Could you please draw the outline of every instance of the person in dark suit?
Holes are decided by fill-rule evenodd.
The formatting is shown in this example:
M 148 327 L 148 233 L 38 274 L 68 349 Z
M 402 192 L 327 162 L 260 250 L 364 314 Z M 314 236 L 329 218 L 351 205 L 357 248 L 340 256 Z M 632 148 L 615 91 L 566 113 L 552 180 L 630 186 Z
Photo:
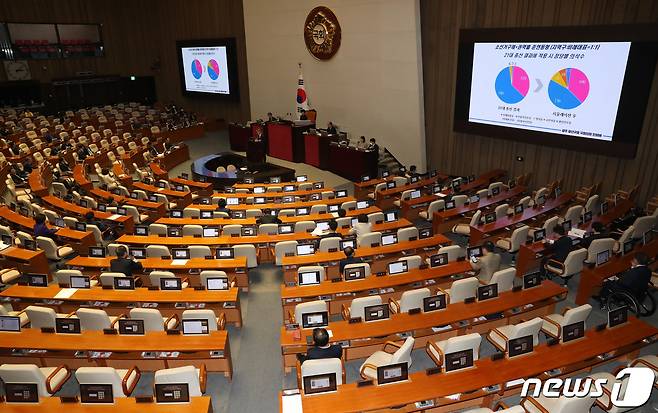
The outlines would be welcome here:
M 257 223 L 258 225 L 265 224 L 280 224 L 283 222 L 276 216 L 271 214 L 271 210 L 270 209 L 267 209 L 263 210 L 263 216 L 262 216 L 257 219 Z
M 379 153 L 379 147 L 376 143 L 376 142 L 375 138 L 371 138 L 369 142 L 370 142 L 367 148 L 368 151 L 373 151 L 377 153 Z
M 547 249 L 547 253 L 543 259 L 542 259 L 540 271 L 544 277 L 547 273 L 544 267 L 550 258 L 551 259 L 563 263 L 573 248 L 573 243 L 570 237 L 566 235 L 564 228 L 560 225 L 556 225 L 553 230 L 560 237 Z
M 339 262 L 340 273 L 343 274 L 345 266 L 349 264 L 361 263 L 364 261 L 360 258 L 358 258 L 354 257 L 354 250 L 352 247 L 348 247 L 343 250 L 343 251 L 346 257 Z
M 306 355 L 299 355 L 298 358 L 301 364 L 302 363 L 307 360 L 337 358 L 341 358 L 342 354 L 342 347 L 339 345 L 329 345 L 329 334 L 325 328 L 314 328 L 313 335 L 314 347 L 309 348 Z
M 342 238 L 341 234 L 336 232 L 338 225 L 337 220 L 333 219 L 328 222 L 329 227 L 328 231 L 320 235 L 320 239 L 325 238 L 337 237 Z
M 218 212 L 222 212 L 227 213 L 230 217 L 231 212 L 230 209 L 227 208 L 227 203 L 225 199 L 224 198 L 220 198 L 218 202 L 217 208 L 216 211 Z
M 629 292 L 639 299 L 642 299 L 648 290 L 652 275 L 651 270 L 648 266 L 649 262 L 649 257 L 643 252 L 637 252 L 633 258 L 631 264 L 631 268 L 622 274 L 615 280 L 609 280 L 604 283 L 601 290 L 600 296 L 593 298 L 601 300 L 601 308 L 606 309 L 607 305 L 607 299 L 612 292 L 621 290 Z
M 301 109 L 300 112 L 300 120 L 308 120 L 308 118 L 306 114 L 306 111 L 303 109 Z
M 598 239 L 609 238 L 610 236 L 606 229 L 605 225 L 600 222 L 593 222 L 592 227 L 593 233 L 583 238 L 580 245 L 584 248 L 589 248 L 589 247 L 593 241 Z
M 335 126 L 332 122 L 329 122 L 327 128 L 327 133 L 332 135 L 336 135 L 338 132 L 337 133 L 337 129 Z
M 129 277 L 133 276 L 133 273 L 139 273 L 143 271 L 143 265 L 137 261 L 133 258 L 128 256 L 128 249 L 124 246 L 119 246 L 116 251 L 117 257 L 116 259 L 111 260 L 110 271 L 122 273 Z
M 35 216 L 35 224 L 33 228 L 33 235 L 35 238 L 41 236 L 49 238 L 54 239 L 56 234 L 57 230 L 48 228 L 46 221 L 46 215 L 40 213 Z

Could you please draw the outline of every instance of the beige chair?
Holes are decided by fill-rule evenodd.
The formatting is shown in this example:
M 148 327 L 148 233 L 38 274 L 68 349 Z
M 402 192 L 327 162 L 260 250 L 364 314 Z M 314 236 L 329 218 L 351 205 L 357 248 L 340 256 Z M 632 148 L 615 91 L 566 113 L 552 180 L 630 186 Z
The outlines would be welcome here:
M 508 268 L 494 272 L 491 279 L 488 284 L 497 284 L 498 293 L 509 291 L 511 291 L 513 287 L 513 283 L 516 275 L 516 268 L 512 267 Z
M 477 293 L 477 289 L 479 285 L 479 280 L 475 277 L 471 277 L 458 280 L 453 282 L 450 289 L 446 290 L 446 294 L 448 295 L 448 302 L 451 303 L 462 302 L 467 298 L 476 297 Z
M 591 305 L 585 304 L 578 307 L 572 308 L 566 307 L 561 315 L 559 314 L 552 314 L 540 317 L 543 319 L 542 331 L 551 337 L 562 340 L 562 328 L 567 325 L 569 325 L 583 321 L 586 321 L 592 309 Z
M 369 247 L 380 246 L 382 241 L 382 232 L 371 232 L 363 235 L 359 241 L 359 247 Z
M 234 253 L 234 257 L 238 258 L 241 257 L 247 257 L 247 268 L 254 268 L 258 266 L 258 261 L 256 247 L 252 244 L 240 244 L 233 247 Z
M 644 216 L 636 218 L 633 224 L 635 230 L 632 236 L 633 239 L 641 239 L 645 233 L 651 230 L 655 227 L 657 219 L 655 216 Z
M 410 309 L 423 309 L 423 300 L 431 295 L 429 288 L 421 288 L 417 289 L 404 291 L 401 296 L 400 300 L 389 299 L 389 307 L 393 313 L 408 313 Z
M 30 322 L 27 314 L 24 310 L 20 311 L 14 311 L 12 305 L 9 303 L 0 303 L 0 316 L 6 316 L 19 317 L 21 327 L 26 325 Z
M 599 202 L 599 195 L 595 194 L 591 196 L 590 196 L 587 201 L 584 207 L 584 212 L 594 211 L 598 206 Z
M 469 198 L 467 195 L 457 195 L 452 197 L 452 201 L 456 202 L 455 203 L 455 208 L 460 208 L 465 205 Z
M 481 341 L 481 336 L 477 333 L 472 333 L 448 338 L 448 339 L 436 342 L 429 340 L 426 343 L 425 351 L 438 367 L 445 369 L 445 355 L 463 351 L 472 350 L 473 354 L 473 361 L 477 361 L 479 358 L 479 352 Z
M 326 302 L 322 300 L 316 300 L 303 303 L 297 304 L 294 309 L 294 314 L 288 313 L 288 317 L 291 323 L 299 323 L 301 326 L 303 314 L 328 311 L 328 306 Z
M 566 284 L 575 275 L 580 273 L 583 268 L 584 261 L 587 257 L 587 249 L 581 248 L 580 249 L 574 250 L 570 252 L 563 263 L 553 259 L 549 259 L 544 268 L 551 274 L 559 276 L 563 278 Z
M 402 193 L 399 200 L 396 200 L 393 202 L 395 206 L 399 208 L 401 206 L 401 202 L 404 201 L 408 201 L 411 199 L 411 195 L 413 191 L 414 190 L 406 190 L 402 192 Z
M 417 255 L 412 255 L 414 256 L 407 256 L 401 257 L 396 261 L 403 261 L 407 262 L 407 269 L 410 271 L 419 268 L 423 261 L 421 256 Z
M 152 331 L 163 331 L 173 329 L 178 325 L 178 317 L 175 313 L 169 317 L 163 317 L 159 310 L 150 308 L 134 308 L 130 310 L 130 319 L 143 320 L 144 322 L 144 328 L 145 332 Z
M 623 252 L 623 245 L 627 242 L 632 240 L 632 236 L 635 231 L 635 228 L 631 225 L 625 230 L 623 232 L 619 238 L 615 243 L 613 250 L 616 254 L 617 253 Z
M 5 268 L 0 270 L 0 286 L 10 284 L 19 279 L 21 275 L 20 271 L 15 268 Z
M 342 385 L 345 381 L 345 370 L 343 365 L 343 361 L 339 358 L 330 358 L 326 359 L 313 359 L 304 361 L 301 365 L 298 374 L 298 385 L 300 389 L 303 388 L 303 381 L 305 377 L 329 374 L 335 374 L 336 380 L 336 385 Z
M 182 320 L 197 319 L 206 320 L 208 324 L 209 331 L 225 330 L 226 318 L 224 313 L 221 313 L 219 318 L 212 309 L 196 309 L 194 310 L 184 310 L 182 314 Z
M 319 265 L 314 265 L 316 266 L 300 266 L 297 271 L 298 275 L 302 273 L 314 272 L 318 272 L 320 277 L 320 280 L 325 280 L 326 278 L 325 268 L 324 267 Z
M 282 259 L 287 255 L 296 255 L 296 248 L 298 244 L 297 241 L 282 241 L 276 243 L 274 248 L 275 260 L 275 265 L 282 265 Z
M 342 315 L 344 320 L 348 320 L 351 318 L 361 318 L 363 321 L 365 318 L 365 307 L 382 304 L 382 300 L 381 296 L 377 295 L 372 295 L 374 296 L 358 297 L 353 299 L 348 309 L 343 303 L 342 308 Z
M 193 366 L 188 366 L 159 370 L 154 373 L 154 384 L 170 384 L 187 383 L 188 387 L 188 393 L 190 397 L 198 397 L 202 396 L 206 389 L 207 373 L 205 364 L 201 364 L 200 368 L 196 368 Z
M 368 219 L 368 222 L 372 225 L 383 222 L 385 218 L 383 212 L 376 212 L 367 215 Z
M 82 277 L 83 275 L 80 270 L 71 270 L 65 269 L 63 270 L 57 270 L 54 275 L 55 275 L 55 279 L 60 286 L 65 286 L 67 287 L 71 285 L 70 278 L 72 276 Z M 95 279 L 90 279 L 90 287 L 98 286 L 98 281 Z
M 167 256 L 171 256 L 171 254 L 168 247 L 167 246 L 159 245 L 147 245 L 146 250 L 146 254 L 147 258 L 162 258 Z
M 593 240 L 587 249 L 587 256 L 584 263 L 596 263 L 596 259 L 598 254 L 605 251 L 613 251 L 617 242 L 612 238 L 602 238 Z
M 38 367 L 33 364 L 4 364 L 0 366 L 0 378 L 5 383 L 28 384 L 37 384 L 38 397 L 50 397 L 57 393 L 71 376 L 71 372 L 65 364 L 57 367 Z
M 278 231 L 278 225 L 276 224 L 260 224 L 258 228 L 258 234 L 261 235 L 277 235 Z
M 328 210 L 328 206 L 325 204 L 316 204 L 311 206 L 310 214 L 326 214 Z
M 509 341 L 518 338 L 529 336 L 533 336 L 533 346 L 537 346 L 539 343 L 539 333 L 543 325 L 543 321 L 539 316 L 532 319 L 515 325 L 511 324 L 498 327 L 491 330 L 487 336 L 488 340 L 500 351 L 504 352 L 508 352 L 508 345 Z
M 182 235 L 185 236 L 202 236 L 203 234 L 203 227 L 200 225 L 184 225 L 182 229 Z M 165 227 L 165 235 L 166 233 L 166 225 Z M 151 226 L 153 225 L 155 224 L 151 224 Z
M 75 372 L 76 379 L 80 385 L 112 385 L 112 397 L 129 397 L 137 386 L 141 376 L 141 372 L 136 365 L 130 369 L 116 369 L 112 367 L 79 367 Z
M 58 261 L 63 259 L 68 258 L 75 254 L 75 252 L 72 248 L 68 246 L 64 246 L 58 247 L 53 240 L 47 237 L 38 236 L 36 241 L 38 248 L 44 250 L 46 256 L 49 260 Z
M 565 214 L 565 216 L 559 220 L 560 224 L 567 221 L 571 221 L 572 225 L 575 226 L 580 220 L 580 218 L 583 214 L 584 210 L 583 206 L 579 205 L 574 205 L 569 208 Z
M 376 185 L 374 191 L 367 194 L 368 198 L 372 199 L 376 199 L 377 195 L 377 193 L 381 191 L 386 190 L 387 186 L 385 182 L 383 182 Z
M 145 221 L 149 218 L 148 215 L 140 214 L 136 207 L 131 205 L 124 205 L 128 214 L 128 215 L 132 216 L 136 223 L 141 223 Z
M 183 209 L 183 217 L 186 218 L 199 218 L 200 216 L 200 209 L 196 208 L 187 207 Z
M 55 318 L 66 318 L 71 317 L 74 313 L 68 314 L 57 313 L 51 308 L 31 305 L 23 309 L 29 320 L 31 328 L 39 329 L 42 328 L 55 328 Z
M 177 278 L 173 272 L 167 271 L 151 271 L 149 274 L 149 281 L 151 286 L 161 286 L 161 279 L 172 278 Z M 189 283 L 185 277 L 181 281 L 181 287 L 184 289 L 188 287 Z
M 595 381 L 598 380 L 605 380 L 603 387 L 603 395 L 597 398 L 595 404 L 603 410 L 610 413 L 621 413 L 633 410 L 631 407 L 620 407 L 616 406 L 612 403 L 611 398 L 613 387 L 619 385 L 620 387 L 618 397 L 619 399 L 623 400 L 629 384 L 629 376 L 626 376 L 621 379 L 617 379 L 614 375 L 607 372 L 592 373 L 588 377 Z
M 470 226 L 476 226 L 480 224 L 482 214 L 481 210 L 477 210 L 472 216 L 468 223 L 460 223 L 456 225 L 452 228 L 452 232 L 458 234 L 467 236 L 470 235 Z
M 225 236 L 229 236 L 236 235 L 240 236 L 241 235 L 242 225 L 236 224 L 232 224 L 230 225 L 224 225 L 222 228 L 222 235 Z
M 444 253 L 448 254 L 448 261 L 451 262 L 456 261 L 458 258 L 465 257 L 466 252 L 464 248 L 463 248 L 458 245 L 450 245 L 439 248 L 436 254 L 440 254 Z
M 383 349 L 374 353 L 365 360 L 360 369 L 360 374 L 363 379 L 377 379 L 377 367 L 406 362 L 408 367 L 410 367 L 412 363 L 411 353 L 414 345 L 414 337 L 407 337 L 403 344 L 399 344 L 394 342 L 388 341 L 384 344 Z
M 190 258 L 204 258 L 208 256 L 212 256 L 213 255 L 211 250 L 209 246 L 205 245 L 192 245 L 188 247 L 190 254 Z
M 558 226 L 558 224 L 560 217 L 558 216 L 554 216 L 546 220 L 540 229 L 544 229 L 545 230 L 546 238 L 550 236 L 554 233 L 554 229 L 557 224 Z M 534 237 L 534 233 L 536 232 L 538 228 L 533 228 L 528 232 L 529 237 Z
M 509 204 L 505 203 L 504 203 L 497 206 L 496 207 L 494 211 L 496 216 L 496 219 L 500 219 L 505 218 L 510 208 Z
M 353 264 L 349 264 L 345 265 L 344 270 L 344 274 L 348 270 L 354 268 L 364 268 L 365 270 L 365 278 L 371 276 L 371 268 L 369 264 L 367 263 L 355 263 Z
M 397 234 L 398 242 L 405 242 L 413 240 L 417 240 L 419 236 L 419 232 L 417 228 L 415 227 L 410 227 L 406 228 L 402 228 L 398 229 Z
M 118 320 L 121 316 L 109 316 L 104 310 L 87 308 L 79 308 L 76 312 L 76 316 L 80 319 L 81 331 L 101 331 L 107 329 L 118 329 Z
M 295 223 L 294 228 L 294 232 L 297 233 L 309 233 L 315 230 L 316 224 L 314 221 L 299 221 Z
M 422 218 L 427 220 L 431 222 L 432 221 L 434 212 L 436 212 L 444 209 L 445 205 L 445 201 L 441 199 L 440 200 L 436 200 L 430 203 L 427 211 L 423 211 L 419 212 L 419 216 Z
M 568 397 L 562 396 L 555 398 L 549 398 L 542 395 L 536 398 L 529 396 L 522 399 L 520 405 L 525 409 L 526 413 L 574 413 L 589 412 L 596 399 L 590 396 L 586 396 L 582 398 L 578 397 Z
M 339 237 L 327 237 L 329 238 L 324 238 L 320 239 L 318 250 L 320 252 L 328 252 L 331 250 L 337 251 L 338 250 L 340 246 L 340 242 L 341 238 Z
M 102 272 L 99 276 L 99 281 L 102 286 L 108 286 L 113 287 L 114 285 L 114 279 L 117 278 L 124 278 L 128 277 L 125 274 L 116 272 Z
M 528 237 L 530 227 L 525 225 L 515 229 L 509 238 L 501 238 L 496 241 L 496 246 L 504 250 L 509 253 L 516 253 L 522 245 L 524 245 Z

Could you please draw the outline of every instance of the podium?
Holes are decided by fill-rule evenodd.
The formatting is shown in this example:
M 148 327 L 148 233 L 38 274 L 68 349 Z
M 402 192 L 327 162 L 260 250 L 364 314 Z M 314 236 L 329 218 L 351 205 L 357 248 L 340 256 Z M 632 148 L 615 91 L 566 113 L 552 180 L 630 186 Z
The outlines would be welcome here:
M 354 182 L 358 182 L 363 175 L 377 176 L 378 160 L 378 153 L 374 151 L 367 151 L 348 146 L 339 145 L 335 143 L 330 143 L 329 148 L 328 159 L 330 171 L 342 177 Z
M 236 151 L 242 152 L 247 150 L 247 143 L 252 132 L 252 128 L 250 127 L 234 123 L 229 123 L 228 129 L 230 146 L 231 150 Z
M 249 139 L 247 145 L 247 160 L 249 164 L 264 164 L 266 160 L 266 141 L 262 140 Z
M 293 162 L 304 162 L 305 155 L 304 144 L 304 137 L 303 133 L 312 127 L 312 123 L 301 125 L 297 125 L 287 121 L 281 122 L 267 122 L 268 149 L 268 154 L 273 157 Z
M 325 170 L 327 169 L 329 164 L 328 160 L 329 144 L 337 140 L 338 135 L 330 135 L 316 130 L 315 132 L 308 132 L 304 134 L 305 156 L 305 163 L 319 168 Z

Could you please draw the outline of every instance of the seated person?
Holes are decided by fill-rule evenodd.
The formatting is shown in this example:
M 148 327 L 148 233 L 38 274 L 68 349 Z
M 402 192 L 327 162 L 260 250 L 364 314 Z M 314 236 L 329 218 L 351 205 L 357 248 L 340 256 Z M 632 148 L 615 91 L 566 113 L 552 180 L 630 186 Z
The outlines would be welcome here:
M 485 284 L 489 283 L 494 273 L 500 269 L 501 257 L 500 255 L 494 252 L 494 244 L 490 241 L 486 241 L 482 247 L 482 256 L 478 258 L 473 258 L 470 260 L 471 266 L 474 270 L 479 270 L 478 279 Z
M 300 120 L 308 120 L 308 118 L 306 114 L 306 111 L 304 109 L 300 109 Z
M 218 202 L 217 208 L 216 211 L 219 212 L 223 212 L 229 214 L 229 217 L 231 213 L 230 209 L 227 208 L 227 202 L 224 198 L 220 198 Z
M 607 231 L 605 226 L 600 222 L 594 222 L 592 225 L 592 234 L 589 235 L 583 238 L 580 245 L 584 248 L 588 248 L 594 240 L 606 238 L 610 238 L 610 235 Z
M 360 214 L 358 217 L 358 222 L 355 224 L 349 234 L 356 234 L 357 238 L 357 245 L 360 244 L 362 237 L 366 234 L 372 232 L 372 226 L 370 223 L 366 214 Z
M 313 328 L 313 337 L 314 347 L 309 348 L 306 355 L 299 354 L 298 357 L 300 364 L 307 360 L 334 358 L 341 358 L 342 354 L 342 347 L 339 345 L 329 345 L 329 334 L 325 328 Z
M 341 234 L 336 232 L 338 227 L 338 222 L 334 219 L 333 219 L 328 222 L 329 228 L 329 229 L 319 236 L 321 238 L 319 239 L 325 238 L 338 237 L 342 237 Z
M 547 274 L 544 266 L 548 261 L 550 259 L 563 263 L 573 248 L 573 243 L 570 237 L 566 233 L 564 229 L 561 225 L 556 225 L 553 230 L 559 237 L 548 249 L 547 253 L 542 260 L 540 270 L 543 276 Z
M 637 252 L 633 258 L 631 264 L 631 268 L 622 274 L 615 280 L 608 280 L 603 284 L 600 295 L 602 302 L 602 308 L 606 307 L 607 299 L 612 292 L 620 290 L 624 290 L 629 292 L 639 299 L 643 298 L 648 289 L 652 274 L 648 266 L 649 262 L 649 257 L 643 252 Z
M 375 138 L 371 138 L 370 141 L 369 145 L 367 146 L 366 150 L 371 151 L 375 151 L 373 152 L 379 153 L 379 147 L 376 143 L 376 142 Z
M 35 216 L 35 224 L 33 228 L 33 235 L 35 238 L 41 236 L 51 238 L 53 240 L 57 231 L 56 229 L 50 229 L 46 224 L 46 215 L 40 213 Z
M 280 224 L 283 222 L 276 215 L 272 215 L 270 209 L 264 209 L 263 212 L 263 216 L 262 216 L 257 219 L 257 223 L 258 225 L 265 224 Z
M 85 220 L 84 222 L 87 224 L 96 226 L 101 232 L 104 240 L 111 240 L 115 237 L 113 233 L 107 224 L 100 220 L 96 219 L 93 211 L 87 211 L 84 216 Z
M 339 208 L 337 213 L 339 218 L 346 217 L 347 215 L 347 211 L 345 209 L 341 208 Z
M 343 251 L 346 257 L 346 258 L 340 260 L 339 265 L 340 273 L 343 274 L 345 266 L 351 264 L 361 263 L 364 261 L 360 258 L 354 257 L 354 249 L 351 247 L 346 247 Z
M 20 172 L 18 168 L 15 164 L 12 164 L 11 167 L 10 171 L 10 175 L 16 187 L 17 187 L 21 186 L 26 184 L 25 179 L 19 172 Z
M 366 142 L 366 140 L 365 136 L 361 136 L 357 142 L 356 145 L 357 148 L 365 150 L 368 146 Z
M 129 277 L 133 276 L 133 273 L 139 273 L 143 271 L 143 265 L 137 261 L 132 257 L 128 256 L 128 249 L 124 246 L 119 246 L 116 250 L 117 258 L 110 261 L 110 271 L 122 273 Z
M 416 165 L 410 165 L 405 175 L 408 179 L 409 178 L 421 175 L 417 172 L 417 168 Z
M 338 133 L 337 129 L 333 123 L 331 122 L 329 122 L 327 128 L 327 132 L 328 134 L 332 134 L 334 135 Z

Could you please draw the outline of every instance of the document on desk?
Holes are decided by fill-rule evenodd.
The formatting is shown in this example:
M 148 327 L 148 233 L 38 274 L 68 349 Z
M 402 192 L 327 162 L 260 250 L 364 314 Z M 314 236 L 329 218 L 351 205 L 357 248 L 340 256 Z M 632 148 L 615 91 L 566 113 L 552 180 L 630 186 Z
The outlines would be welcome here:
M 173 261 L 172 259 L 171 265 L 180 266 L 184 266 L 189 261 L 186 259 L 174 259 Z
M 116 220 L 123 216 L 118 214 L 114 214 L 110 216 L 107 218 L 110 220 Z
M 301 394 L 295 394 L 293 395 L 286 395 L 282 396 L 282 413 L 303 413 L 302 398 Z
M 56 294 L 54 298 L 59 299 L 67 299 L 71 297 L 78 289 L 76 288 L 63 288 Z

